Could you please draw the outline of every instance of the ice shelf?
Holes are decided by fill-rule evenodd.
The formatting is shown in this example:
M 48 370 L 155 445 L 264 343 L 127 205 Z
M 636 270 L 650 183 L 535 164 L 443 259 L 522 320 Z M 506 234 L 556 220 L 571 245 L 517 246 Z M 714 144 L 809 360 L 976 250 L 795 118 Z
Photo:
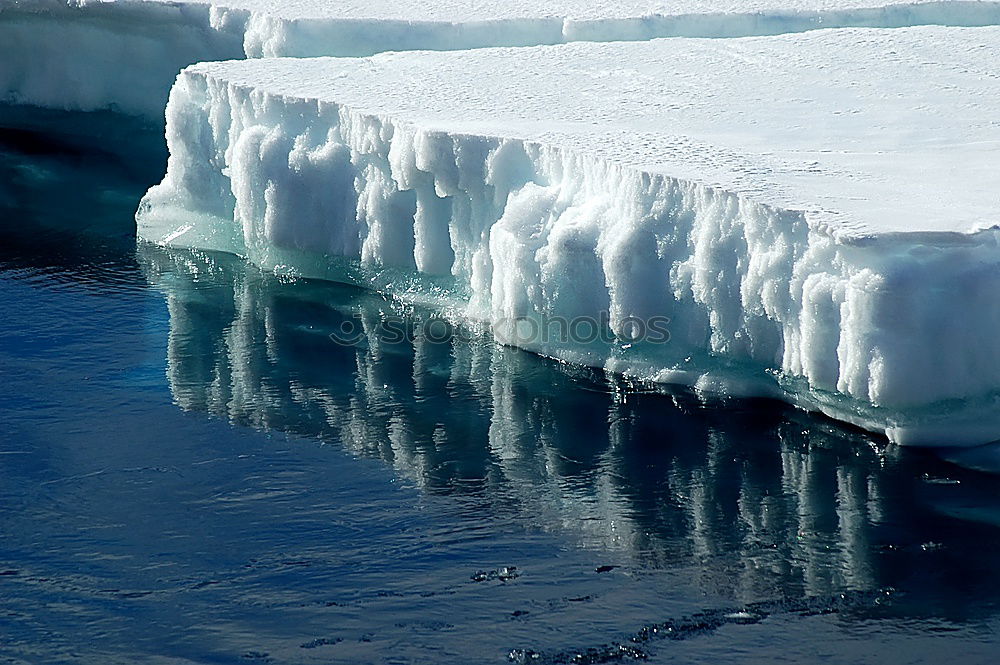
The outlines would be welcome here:
M 368 56 L 379 52 L 422 49 L 447 50 L 495 46 L 524 46 L 579 41 L 645 40 L 657 37 L 725 37 L 789 33 L 821 28 L 854 26 L 897 27 L 929 24 L 968 26 L 1000 24 L 1000 2 L 981 0 L 577 0 L 553 0 L 540 3 L 523 0 L 437 0 L 433 2 L 391 0 L 0 0 L 0 100 L 75 110 L 111 109 L 161 120 L 167 90 L 180 68 L 195 62 L 250 57 Z
M 274 272 L 355 283 L 438 306 L 453 316 L 491 323 L 499 339 L 540 353 L 646 379 L 729 393 L 774 396 L 886 434 L 901 445 L 966 445 L 1000 439 L 1000 249 L 1000 74 L 1000 28 L 921 27 L 896 30 L 845 29 L 735 40 L 681 39 L 440 53 L 391 53 L 356 59 L 274 59 L 198 64 L 182 72 L 167 106 L 168 174 L 145 198 L 138 213 L 139 235 L 156 243 L 232 252 Z M 617 338 L 608 342 L 523 334 L 525 322 L 544 329 L 554 318 L 604 320 Z M 669 342 L 636 339 L 635 322 L 669 316 Z

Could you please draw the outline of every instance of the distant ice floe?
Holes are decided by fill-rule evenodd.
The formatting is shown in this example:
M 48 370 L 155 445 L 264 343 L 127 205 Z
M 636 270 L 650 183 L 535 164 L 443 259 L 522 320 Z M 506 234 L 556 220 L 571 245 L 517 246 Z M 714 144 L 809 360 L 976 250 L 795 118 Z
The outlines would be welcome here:
M 180 69 L 195 62 L 259 57 L 366 56 L 385 51 L 462 49 L 495 46 L 527 46 L 578 41 L 644 40 L 659 37 L 731 37 L 777 34 L 836 27 L 898 27 L 931 24 L 965 26 L 1000 24 L 1000 3 L 974 0 L 671 0 L 553 0 L 539 3 L 520 0 L 414 2 L 410 0 L 0 0 L 0 100 L 71 110 L 113 109 L 160 120 L 170 84 Z
M 885 434 L 898 444 L 967 445 L 1000 439 L 1000 300 L 998 124 L 1000 29 L 924 27 L 895 30 L 848 29 L 735 40 L 681 39 L 440 53 L 394 53 L 363 59 L 270 59 L 196 65 L 180 75 L 167 108 L 168 174 L 145 198 L 138 213 L 139 236 L 152 242 L 237 253 L 271 272 L 355 283 L 440 308 L 454 317 L 490 323 L 500 339 L 542 354 L 657 382 L 689 384 L 702 390 L 776 397 Z M 511 321 L 544 328 L 550 320 L 602 320 L 615 337 L 598 341 L 522 338 Z M 669 343 L 631 343 L 629 323 L 669 316 Z

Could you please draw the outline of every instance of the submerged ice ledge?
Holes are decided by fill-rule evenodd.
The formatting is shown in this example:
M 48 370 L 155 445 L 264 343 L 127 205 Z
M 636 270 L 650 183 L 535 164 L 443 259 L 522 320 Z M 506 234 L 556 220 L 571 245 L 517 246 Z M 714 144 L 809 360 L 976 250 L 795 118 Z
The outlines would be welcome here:
M 670 340 L 667 344 L 585 343 L 516 339 L 521 346 L 542 354 L 654 381 L 692 384 L 706 390 L 771 395 L 886 434 L 898 444 L 970 445 L 1000 438 L 1000 343 L 1000 256 L 997 104 L 1000 80 L 981 75 L 1000 55 L 1000 29 L 917 28 L 897 31 L 845 30 L 730 41 L 684 40 L 434 53 L 386 54 L 367 59 L 265 60 L 203 64 L 184 70 L 172 92 L 167 112 L 168 174 L 145 198 L 138 213 L 139 237 L 156 243 L 229 251 L 276 272 L 350 282 L 437 305 L 454 316 L 493 322 L 502 341 L 515 340 L 509 321 L 608 317 L 611 330 L 627 341 L 629 320 L 669 316 Z
M 732 37 L 781 34 L 831 27 L 900 27 L 920 25 L 982 26 L 1000 24 L 1000 3 L 987 0 L 731 0 L 721 3 L 710 0 L 623 0 L 611 3 L 600 0 L 554 0 L 543 3 L 514 0 L 474 3 L 467 0 L 440 0 L 432 3 L 395 0 L 301 0 L 292 3 L 273 0 L 0 0 L 0 100 L 70 110 L 112 109 L 160 120 L 169 87 L 180 69 L 195 62 L 264 57 L 364 56 L 386 51 L 451 50 L 497 46 L 527 46 L 582 41 L 646 40 L 659 37 Z

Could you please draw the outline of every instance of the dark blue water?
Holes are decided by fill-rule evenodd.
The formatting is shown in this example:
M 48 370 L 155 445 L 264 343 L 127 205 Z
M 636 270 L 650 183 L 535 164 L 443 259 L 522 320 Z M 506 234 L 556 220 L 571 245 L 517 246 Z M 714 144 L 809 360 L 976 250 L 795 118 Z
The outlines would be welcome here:
M 409 312 L 373 294 L 330 284 L 284 281 L 263 275 L 232 258 L 135 246 L 131 217 L 137 199 L 160 167 L 157 134 L 109 117 L 46 117 L 29 114 L 0 134 L 0 663 L 448 663 L 559 662 L 667 662 L 984 663 L 997 661 L 1000 589 L 1000 488 L 997 449 L 985 448 L 944 459 L 930 452 L 893 449 L 877 438 L 768 402 L 703 400 L 689 393 L 653 391 L 472 339 L 387 341 L 377 334 L 380 320 Z M 356 346 L 340 346 L 329 337 L 348 321 L 366 332 Z M 110 147 L 97 151 L 88 135 L 113 136 Z

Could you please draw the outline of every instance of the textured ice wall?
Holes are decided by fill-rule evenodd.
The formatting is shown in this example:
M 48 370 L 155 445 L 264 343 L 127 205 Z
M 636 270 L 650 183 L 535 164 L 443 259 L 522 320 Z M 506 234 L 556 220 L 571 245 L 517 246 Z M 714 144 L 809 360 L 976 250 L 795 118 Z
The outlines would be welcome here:
M 166 126 L 171 155 L 165 182 L 149 191 L 138 214 L 140 236 L 150 241 L 234 252 L 269 270 L 355 283 L 437 305 L 456 315 L 492 322 L 500 339 L 551 356 L 662 382 L 686 383 L 706 390 L 775 396 L 874 429 L 903 444 L 972 444 L 1000 437 L 995 405 L 999 386 L 1000 260 L 996 216 L 994 115 L 977 101 L 997 99 L 975 63 L 994 61 L 1000 30 L 926 29 L 907 31 L 841 31 L 728 43 L 661 41 L 653 43 L 465 53 L 460 55 L 404 54 L 354 61 L 264 61 L 202 65 L 186 70 L 171 93 Z M 615 94 L 639 84 L 641 109 L 674 104 L 635 73 L 623 76 L 609 62 L 660 71 L 661 62 L 678 62 L 678 79 L 705 71 L 683 61 L 684 50 L 714 54 L 713 75 L 747 78 L 760 62 L 777 62 L 793 46 L 796 60 L 765 74 L 800 111 L 798 133 L 783 119 L 797 116 L 767 105 L 731 81 L 692 82 L 690 91 L 668 77 L 661 87 L 696 105 L 697 90 L 720 109 L 729 147 L 717 133 L 705 144 L 688 132 L 671 162 L 673 135 L 633 133 L 613 112 L 633 120 L 637 112 Z M 584 317 L 600 320 L 603 311 L 621 343 L 580 343 L 524 336 L 510 321 Z M 862 63 L 842 79 L 827 75 L 825 90 L 860 119 L 836 126 L 842 109 L 824 99 L 817 117 L 797 95 L 817 72 L 850 58 Z M 929 114 L 954 127 L 954 136 L 911 125 L 902 108 L 970 81 L 981 87 L 930 108 Z M 670 317 L 668 344 L 628 344 L 630 320 Z M 604 87 L 545 80 L 560 62 L 614 83 Z M 865 87 L 856 77 L 866 65 L 878 70 L 866 94 L 842 93 L 838 84 Z M 867 116 L 890 116 L 896 127 L 872 136 Z M 544 88 L 559 91 L 567 105 L 545 112 Z M 742 115 L 753 129 L 747 139 L 724 113 Z M 526 74 L 516 91 L 503 86 L 510 69 Z M 761 155 L 736 150 L 746 139 L 768 147 Z M 871 154 L 880 154 L 875 177 L 865 173 Z M 935 141 L 964 151 L 926 151 Z M 660 123 L 670 124 L 672 109 L 658 108 Z M 353 95 L 359 100 L 350 107 L 332 100 Z M 418 81 L 424 92 L 404 87 L 404 80 Z M 720 95 L 729 89 L 746 107 Z M 592 122 L 565 120 L 573 112 Z M 694 116 L 682 103 L 678 117 Z
M 951 25 L 1000 25 L 1000 3 L 983 0 L 625 0 L 553 0 L 541 3 L 519 0 L 418 2 L 399 0 L 109 0 L 0 0 L 0 99 L 77 111 L 110 108 L 159 120 L 168 89 L 180 68 L 196 62 L 247 57 L 365 56 L 385 51 L 428 49 L 449 50 L 495 46 L 519 46 L 581 41 L 641 40 L 672 36 L 724 37 L 789 33 L 818 28 L 852 26 L 895 27 L 930 24 Z

